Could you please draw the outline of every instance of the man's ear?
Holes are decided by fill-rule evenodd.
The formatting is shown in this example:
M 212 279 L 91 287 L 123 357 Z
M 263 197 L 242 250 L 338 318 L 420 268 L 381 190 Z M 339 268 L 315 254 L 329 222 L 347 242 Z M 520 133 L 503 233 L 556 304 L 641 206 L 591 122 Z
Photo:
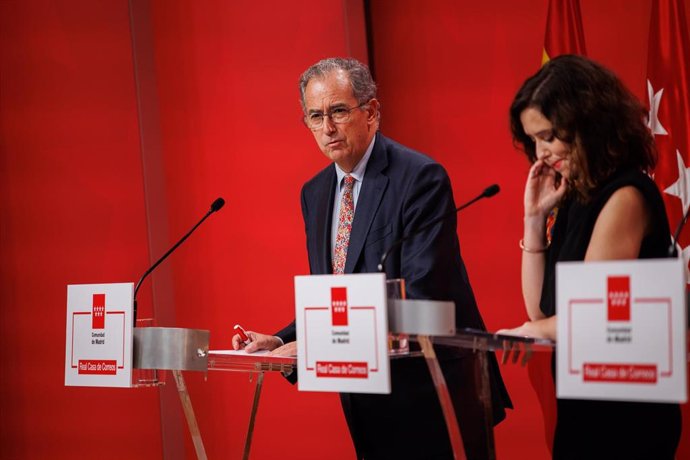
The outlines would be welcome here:
M 369 123 L 377 122 L 380 117 L 380 104 L 378 100 L 374 98 L 369 101 L 367 111 L 367 119 Z

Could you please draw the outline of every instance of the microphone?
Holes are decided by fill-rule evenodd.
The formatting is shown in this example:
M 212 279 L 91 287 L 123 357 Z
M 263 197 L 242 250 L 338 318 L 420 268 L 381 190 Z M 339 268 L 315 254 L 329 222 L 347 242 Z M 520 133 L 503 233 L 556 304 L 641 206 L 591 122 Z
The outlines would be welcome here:
M 676 245 L 681 232 L 685 225 L 687 220 L 690 213 L 690 205 L 685 212 L 674 234 L 672 239 L 671 244 L 668 249 L 668 257 L 673 258 L 679 257 L 678 256 Z
M 425 224 L 409 233 L 396 241 L 384 252 L 378 265 L 378 272 L 384 272 L 385 263 L 390 253 L 405 241 L 418 234 L 435 224 L 453 215 L 471 205 L 482 198 L 489 198 L 495 195 L 500 191 L 500 187 L 496 184 L 493 184 L 488 187 L 479 195 L 459 207 L 433 219 Z
M 221 209 L 225 205 L 225 201 L 222 197 L 218 197 L 211 205 L 210 209 L 194 227 L 188 232 L 171 248 L 156 262 L 145 272 L 139 280 L 135 288 L 133 298 L 133 316 L 134 326 L 136 326 L 137 306 L 136 295 L 144 279 L 180 245 L 195 231 L 198 226 L 212 214 Z

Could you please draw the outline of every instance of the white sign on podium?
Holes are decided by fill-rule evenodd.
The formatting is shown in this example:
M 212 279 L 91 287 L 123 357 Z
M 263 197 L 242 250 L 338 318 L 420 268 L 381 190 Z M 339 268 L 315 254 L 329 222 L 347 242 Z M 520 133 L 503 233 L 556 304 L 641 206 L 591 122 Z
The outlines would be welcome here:
M 132 323 L 133 283 L 117 283 L 112 284 L 68 285 L 67 299 L 65 386 L 131 387 L 132 359 Z
M 349 275 L 328 275 L 296 276 L 295 279 L 298 381 L 299 391 L 324 391 L 362 393 L 391 393 L 387 336 L 388 332 L 386 300 L 385 274 L 353 274 Z
M 685 264 L 682 258 L 627 261 L 584 262 L 562 262 L 557 265 L 557 394 L 559 398 L 683 403 L 687 401 L 686 295 Z

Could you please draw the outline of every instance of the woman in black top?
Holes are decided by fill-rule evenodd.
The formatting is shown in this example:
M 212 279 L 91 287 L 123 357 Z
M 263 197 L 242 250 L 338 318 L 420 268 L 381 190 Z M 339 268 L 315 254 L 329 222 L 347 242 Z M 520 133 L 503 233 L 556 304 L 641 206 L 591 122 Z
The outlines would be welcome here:
M 503 333 L 556 339 L 555 292 L 555 266 L 558 261 L 594 261 L 665 257 L 670 243 L 670 231 L 662 199 L 657 187 L 647 174 L 656 164 L 656 152 L 653 139 L 645 121 L 646 111 L 614 74 L 597 63 L 579 56 L 565 55 L 551 60 L 525 82 L 517 94 L 510 109 L 511 126 L 514 142 L 523 149 L 532 164 L 527 177 L 524 196 L 524 235 L 520 243 L 522 250 L 522 290 L 529 321 L 517 328 Z M 673 459 L 680 437 L 681 425 L 679 405 L 670 404 L 568 400 L 559 400 L 553 454 L 554 458 L 590 459 L 595 458 L 628 459 Z

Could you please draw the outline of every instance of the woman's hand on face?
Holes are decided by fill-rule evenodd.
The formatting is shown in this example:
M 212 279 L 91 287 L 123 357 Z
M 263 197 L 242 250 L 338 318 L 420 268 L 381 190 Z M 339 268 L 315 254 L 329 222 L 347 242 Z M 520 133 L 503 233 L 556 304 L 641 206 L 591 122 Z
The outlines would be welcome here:
M 567 189 L 567 179 L 563 176 L 558 184 L 556 180 L 557 174 L 555 170 L 549 166 L 542 160 L 537 160 L 530 168 L 526 184 L 524 197 L 525 217 L 546 217 L 551 210 L 558 204 L 564 195 Z

